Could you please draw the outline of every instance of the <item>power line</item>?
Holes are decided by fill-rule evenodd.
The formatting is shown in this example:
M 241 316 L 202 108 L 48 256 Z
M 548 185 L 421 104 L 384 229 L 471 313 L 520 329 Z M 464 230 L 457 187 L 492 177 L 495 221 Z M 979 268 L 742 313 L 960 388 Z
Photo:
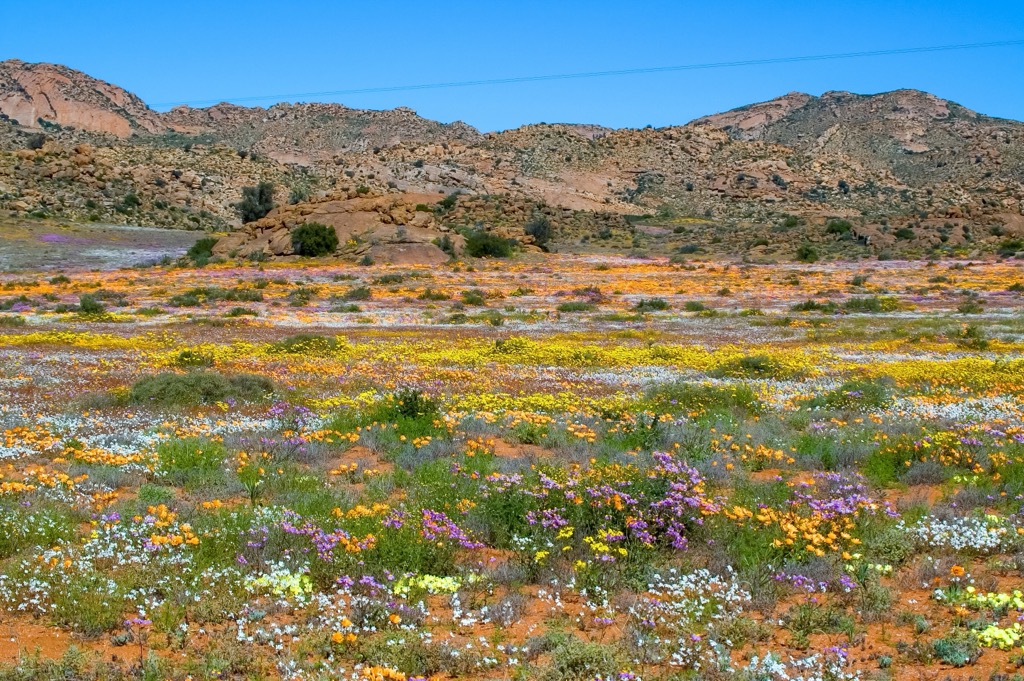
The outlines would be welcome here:
M 222 101 L 239 102 L 248 102 L 269 100 L 294 101 L 313 98 L 412 91 L 553 81 L 716 69 L 820 61 L 978 49 L 1024 45 L 1024 40 L 1001 41 L 865 51 L 716 62 L 668 66 L 514 77 L 361 88 L 300 93 L 236 97 L 225 100 L 215 99 L 157 103 L 152 106 L 162 107 L 215 104 Z

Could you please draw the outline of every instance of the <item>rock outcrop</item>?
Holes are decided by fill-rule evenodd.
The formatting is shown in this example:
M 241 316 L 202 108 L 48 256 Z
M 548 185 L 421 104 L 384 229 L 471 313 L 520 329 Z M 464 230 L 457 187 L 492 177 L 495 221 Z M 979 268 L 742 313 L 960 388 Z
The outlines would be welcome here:
M 60 65 L 27 63 L 16 60 L 0 61 L 0 113 L 28 127 L 42 127 L 56 125 L 125 137 L 135 132 L 155 133 L 166 129 L 159 114 L 149 109 L 141 99 L 123 89 Z

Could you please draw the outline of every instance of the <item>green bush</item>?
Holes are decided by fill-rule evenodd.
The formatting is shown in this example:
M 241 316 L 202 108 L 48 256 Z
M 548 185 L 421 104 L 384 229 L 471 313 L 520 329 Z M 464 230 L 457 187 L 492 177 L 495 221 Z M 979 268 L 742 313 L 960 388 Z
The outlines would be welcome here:
M 504 258 L 511 256 L 513 251 L 513 242 L 509 240 L 482 230 L 470 230 L 465 235 L 465 251 L 469 256 L 481 258 L 485 257 Z
M 188 249 L 186 256 L 197 265 L 205 265 L 213 256 L 213 249 L 219 239 L 212 237 L 206 237 L 199 240 Z
M 535 245 L 546 250 L 546 246 L 553 234 L 553 229 L 549 219 L 542 215 L 538 215 L 525 224 L 524 233 L 533 237 Z
M 354 287 L 345 292 L 342 296 L 343 299 L 347 301 L 353 301 L 358 300 L 362 301 L 369 300 L 372 296 L 372 290 L 368 287 L 362 286 L 360 287 Z
M 848 312 L 861 313 L 878 313 L 895 311 L 899 309 L 899 302 L 897 298 L 893 296 L 871 296 L 869 297 L 857 297 L 849 299 L 843 303 L 843 309 Z
M 827 314 L 831 314 L 838 311 L 838 305 L 832 301 L 819 302 L 814 300 L 808 300 L 792 305 L 790 309 L 795 312 L 819 312 Z
M 249 374 L 224 375 L 216 372 L 191 372 L 186 374 L 164 373 L 146 377 L 133 384 L 129 390 L 127 398 L 130 403 L 164 406 L 188 406 L 221 402 L 229 399 L 250 402 L 265 400 L 275 389 L 273 382 L 266 377 Z
M 977 637 L 972 631 L 962 628 L 958 628 L 953 630 L 943 638 L 934 640 L 932 646 L 935 656 L 945 663 L 957 667 L 963 667 L 974 662 L 981 653 L 981 648 Z
M 335 230 L 323 224 L 314 222 L 308 222 L 301 225 L 292 232 L 292 242 L 293 248 L 298 255 L 309 257 L 317 257 L 333 253 L 338 246 L 339 241 Z
M 568 313 L 587 312 L 595 310 L 596 308 L 595 304 L 579 301 L 570 301 L 557 306 L 556 310 L 561 313 Z
M 243 223 L 253 222 L 266 216 L 274 207 L 273 197 L 274 193 L 274 185 L 269 182 L 262 182 L 255 186 L 244 187 L 242 191 L 242 200 L 234 205 Z
M 634 306 L 634 310 L 638 312 L 665 311 L 669 309 L 670 306 L 668 302 L 660 298 L 655 298 L 651 299 L 642 299 Z
M 826 227 L 826 233 L 832 235 L 842 235 L 850 233 L 852 231 L 853 227 L 852 223 L 846 220 L 831 220 Z
M 103 315 L 107 310 L 94 294 L 84 294 L 80 296 L 79 309 L 82 314 L 91 315 Z
M 797 249 L 796 258 L 801 262 L 809 263 L 817 261 L 819 259 L 819 255 L 816 249 L 809 244 L 803 244 Z

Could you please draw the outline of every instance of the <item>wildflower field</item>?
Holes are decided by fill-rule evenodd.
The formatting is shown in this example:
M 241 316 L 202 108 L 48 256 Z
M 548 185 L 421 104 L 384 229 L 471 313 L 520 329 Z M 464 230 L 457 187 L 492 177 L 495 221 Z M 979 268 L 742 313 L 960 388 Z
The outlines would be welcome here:
M 1013 679 L 1024 664 L 1024 272 L 1011 260 L 750 265 L 739 263 L 540 256 L 437 268 L 263 263 L 0 275 L 0 679 L 599 679 Z

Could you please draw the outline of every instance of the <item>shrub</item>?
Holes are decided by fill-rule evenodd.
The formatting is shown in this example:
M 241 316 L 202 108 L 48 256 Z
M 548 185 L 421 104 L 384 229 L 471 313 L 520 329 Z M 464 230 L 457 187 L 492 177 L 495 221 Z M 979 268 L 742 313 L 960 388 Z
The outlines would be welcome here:
M 1006 257 L 1012 256 L 1024 249 L 1024 240 L 1018 239 L 1007 239 L 1000 244 L 998 250 L 999 255 Z
M 442 291 L 436 291 L 427 286 L 417 299 L 429 301 L 441 301 L 450 299 L 450 295 Z
M 542 681 L 585 681 L 596 678 L 614 678 L 619 667 L 614 652 L 614 648 L 596 643 L 585 643 L 571 635 L 566 641 L 552 650 L 549 664 L 538 677 Z
M 486 304 L 485 295 L 483 291 L 476 289 L 472 289 L 461 292 L 461 302 L 466 305 L 480 306 Z
M 308 222 L 301 225 L 292 232 L 292 242 L 293 248 L 298 255 L 308 257 L 317 257 L 333 253 L 338 246 L 339 241 L 335 230 L 323 224 L 314 222 Z
M 482 258 L 486 257 L 505 258 L 511 256 L 513 249 L 513 242 L 509 240 L 482 230 L 471 230 L 465 234 L 465 251 L 469 256 Z
M 962 667 L 975 661 L 982 651 L 976 635 L 971 631 L 960 627 L 951 631 L 947 636 L 933 641 L 932 646 L 935 656 L 945 663 L 957 667 Z
M 842 235 L 850 233 L 853 228 L 853 224 L 846 220 L 831 220 L 826 227 L 826 233 L 832 235 Z
M 848 312 L 863 313 L 874 313 L 891 312 L 899 309 L 899 302 L 897 298 L 890 296 L 871 296 L 869 297 L 860 297 L 852 298 L 844 302 L 843 309 Z
M 345 292 L 342 296 L 344 300 L 348 301 L 363 300 L 361 301 L 369 300 L 372 296 L 372 290 L 368 287 L 363 286 L 359 287 L 354 287 Z
M 835 313 L 838 309 L 838 305 L 832 301 L 819 302 L 814 300 L 808 300 L 792 305 L 790 309 L 795 312 L 819 312 L 827 314 Z
M 262 182 L 255 186 L 244 187 L 242 191 L 242 200 L 234 205 L 243 223 L 253 222 L 266 216 L 274 207 L 273 197 L 274 193 L 274 185 L 269 182 Z
M 547 217 L 541 215 L 533 218 L 525 225 L 524 232 L 534 238 L 534 243 L 539 247 L 546 250 L 546 245 L 551 239 L 553 230 L 550 222 Z
M 106 311 L 104 306 L 94 294 L 85 294 L 80 297 L 79 310 L 82 314 L 91 315 L 103 315 Z
M 913 229 L 906 227 L 902 227 L 894 232 L 894 236 L 898 239 L 903 240 L 909 240 L 913 239 L 915 235 Z
M 453 209 L 458 201 L 459 193 L 457 191 L 449 194 L 437 204 L 441 211 L 447 212 Z
M 688 312 L 704 312 L 710 310 L 703 302 L 694 300 L 684 302 L 684 310 Z
M 42 148 L 47 140 L 47 136 L 42 133 L 34 133 L 27 136 L 26 141 L 26 148 L 30 150 L 38 150 Z
M 206 237 L 198 240 L 187 252 L 185 255 L 197 265 L 203 265 L 211 259 L 213 255 L 213 249 L 219 239 L 212 237 Z
M 669 305 L 668 302 L 660 298 L 655 298 L 651 299 L 642 299 L 634 306 L 634 310 L 638 312 L 665 311 L 669 309 Z
M 797 260 L 808 263 L 818 261 L 819 256 L 815 248 L 809 244 L 803 244 L 797 249 L 796 256 Z
M 186 374 L 164 373 L 142 378 L 131 386 L 127 398 L 130 403 L 166 406 L 187 406 L 220 402 L 230 399 L 250 402 L 261 401 L 274 392 L 274 383 L 266 377 L 249 374 L 224 375 L 216 372 L 192 372 Z
M 558 305 L 556 309 L 558 312 L 565 313 L 587 312 L 595 310 L 596 306 L 594 304 L 580 301 L 572 301 Z

